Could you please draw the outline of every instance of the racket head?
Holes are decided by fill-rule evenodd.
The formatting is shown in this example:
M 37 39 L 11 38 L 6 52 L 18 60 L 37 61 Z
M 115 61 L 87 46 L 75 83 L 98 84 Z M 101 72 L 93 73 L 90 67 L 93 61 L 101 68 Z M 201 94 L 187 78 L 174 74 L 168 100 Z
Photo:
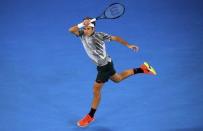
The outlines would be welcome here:
M 105 10 L 103 14 L 104 16 L 103 17 L 107 19 L 115 19 L 120 17 L 124 14 L 125 10 L 125 6 L 123 4 L 119 3 L 114 3 L 110 5 L 105 9 Z

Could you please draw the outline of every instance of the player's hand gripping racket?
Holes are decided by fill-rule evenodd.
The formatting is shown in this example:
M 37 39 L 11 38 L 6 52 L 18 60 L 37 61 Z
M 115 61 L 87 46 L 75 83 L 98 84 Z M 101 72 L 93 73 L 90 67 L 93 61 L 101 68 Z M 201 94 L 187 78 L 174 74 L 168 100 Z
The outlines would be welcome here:
M 124 14 L 125 10 L 125 6 L 122 4 L 118 3 L 114 3 L 110 5 L 104 10 L 104 11 L 101 15 L 91 20 L 91 22 L 93 22 L 97 20 L 104 19 L 115 19 L 120 17 Z
M 97 16 L 97 17 L 90 20 L 90 22 L 95 22 L 96 20 L 105 19 L 115 19 L 120 17 L 124 14 L 125 10 L 125 9 L 124 5 L 123 5 L 119 3 L 114 3 L 110 5 L 109 5 L 100 16 Z M 84 23 L 83 22 L 77 25 L 79 27 L 77 28 L 81 28 L 84 27 Z

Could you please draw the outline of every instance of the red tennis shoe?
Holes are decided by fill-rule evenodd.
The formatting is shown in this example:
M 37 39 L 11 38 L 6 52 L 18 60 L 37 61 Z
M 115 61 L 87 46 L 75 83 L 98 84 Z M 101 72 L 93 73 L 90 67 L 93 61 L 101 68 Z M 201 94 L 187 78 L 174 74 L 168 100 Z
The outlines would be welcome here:
M 143 66 L 142 64 L 140 68 L 144 71 L 144 73 L 148 74 L 157 75 L 156 71 L 155 70 L 151 65 L 146 62 L 144 62 Z
M 89 125 L 89 124 L 95 120 L 96 119 L 92 118 L 89 114 L 87 115 L 79 121 L 77 123 L 78 126 L 81 127 L 85 127 Z

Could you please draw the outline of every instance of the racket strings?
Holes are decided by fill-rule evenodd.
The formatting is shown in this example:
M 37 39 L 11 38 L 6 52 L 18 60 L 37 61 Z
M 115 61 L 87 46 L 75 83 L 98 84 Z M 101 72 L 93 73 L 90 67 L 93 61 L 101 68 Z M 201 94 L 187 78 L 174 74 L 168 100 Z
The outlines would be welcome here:
M 114 6 L 110 8 L 111 15 L 115 16 L 120 15 L 121 12 L 117 6 Z
M 124 7 L 123 6 L 119 4 L 116 4 L 111 6 L 107 9 L 106 14 L 106 16 L 109 17 L 113 18 L 116 17 L 121 16 L 124 12 Z
M 119 3 L 114 3 L 110 5 L 105 9 L 105 10 L 100 16 L 96 17 L 96 20 L 103 19 L 114 19 L 118 18 L 124 14 L 125 10 L 125 6 Z

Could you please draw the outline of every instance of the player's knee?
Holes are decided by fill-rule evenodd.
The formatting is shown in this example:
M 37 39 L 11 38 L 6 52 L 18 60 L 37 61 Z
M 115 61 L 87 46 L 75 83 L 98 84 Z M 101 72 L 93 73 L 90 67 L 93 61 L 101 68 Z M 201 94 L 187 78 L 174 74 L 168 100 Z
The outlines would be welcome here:
M 114 83 L 119 83 L 120 81 L 116 79 L 117 80 L 113 80 Z
M 121 77 L 116 77 L 118 78 L 111 80 L 115 83 L 118 83 L 122 80 Z

